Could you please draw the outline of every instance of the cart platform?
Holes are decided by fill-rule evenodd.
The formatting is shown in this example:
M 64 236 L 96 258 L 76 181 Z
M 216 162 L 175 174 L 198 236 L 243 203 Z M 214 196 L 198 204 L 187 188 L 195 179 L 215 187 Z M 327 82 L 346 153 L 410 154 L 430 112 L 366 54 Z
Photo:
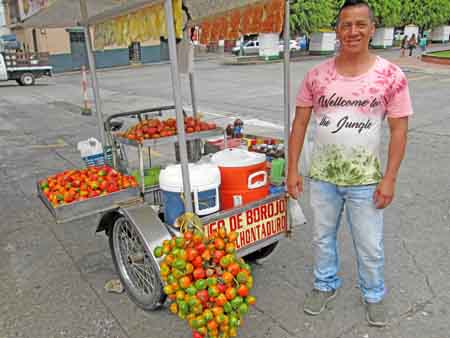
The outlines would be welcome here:
M 104 196 L 100 196 L 55 207 L 49 201 L 38 184 L 37 185 L 37 192 L 39 197 L 55 219 L 57 223 L 64 223 L 101 213 L 119 208 L 120 205 L 129 204 L 140 202 L 142 201 L 138 187 L 124 189 Z

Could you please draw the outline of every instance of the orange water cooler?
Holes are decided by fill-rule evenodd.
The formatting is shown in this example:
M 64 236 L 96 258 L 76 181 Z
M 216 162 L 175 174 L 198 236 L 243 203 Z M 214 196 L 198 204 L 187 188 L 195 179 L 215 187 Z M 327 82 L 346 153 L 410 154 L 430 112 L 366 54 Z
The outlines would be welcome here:
M 269 195 L 269 182 L 268 178 L 266 156 L 263 154 L 252 152 L 236 148 L 229 148 L 218 152 L 212 156 L 212 162 L 219 167 L 221 178 L 220 195 L 221 209 L 224 210 L 243 205 L 259 200 Z

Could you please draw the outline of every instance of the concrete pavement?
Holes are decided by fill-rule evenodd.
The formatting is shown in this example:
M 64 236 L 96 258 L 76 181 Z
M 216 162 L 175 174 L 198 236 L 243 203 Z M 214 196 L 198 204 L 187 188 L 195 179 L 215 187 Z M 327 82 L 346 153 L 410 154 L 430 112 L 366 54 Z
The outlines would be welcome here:
M 83 165 L 75 146 L 78 141 L 96 135 L 95 118 L 80 116 L 81 97 L 80 76 L 72 74 L 42 81 L 35 87 L 19 87 L 14 84 L 0 85 L 0 213 L 0 334 L 0 338 L 106 337 L 135 338 L 186 338 L 190 335 L 185 323 L 168 314 L 167 310 L 143 313 L 126 296 L 106 293 L 103 288 L 106 281 L 116 277 L 105 236 L 94 233 L 97 217 L 92 217 L 65 224 L 56 224 L 36 196 L 35 183 L 37 179 L 68 168 Z M 302 305 L 306 292 L 312 287 L 311 224 L 296 228 L 293 240 L 285 240 L 276 252 L 263 264 L 254 266 L 257 307 L 248 315 L 239 337 L 319 337 L 366 338 L 371 337 L 449 338 L 450 272 L 449 244 L 450 238 L 450 181 L 448 171 L 450 161 L 449 82 L 446 74 L 408 73 L 416 113 L 411 120 L 408 153 L 401 170 L 395 203 L 386 211 L 386 279 L 388 290 L 386 301 L 391 319 L 388 327 L 382 329 L 368 328 L 356 284 L 355 259 L 345 223 L 341 232 L 341 269 L 344 285 L 338 297 L 327 312 L 318 317 L 309 317 L 302 312 Z M 245 120 L 247 131 L 262 130 L 267 133 L 281 133 L 282 105 L 282 64 L 227 67 L 210 60 L 196 64 L 199 105 L 200 109 L 210 113 L 205 116 L 223 124 L 239 115 Z M 102 72 L 99 76 L 105 113 L 125 111 L 171 102 L 170 72 L 166 64 L 149 67 Z M 319 61 L 306 61 L 292 64 L 293 95 L 306 70 Z M 311 219 L 307 192 L 301 201 L 307 218 Z M 183 78 L 183 92 L 187 98 L 187 79 Z M 387 148 L 387 130 L 382 147 Z

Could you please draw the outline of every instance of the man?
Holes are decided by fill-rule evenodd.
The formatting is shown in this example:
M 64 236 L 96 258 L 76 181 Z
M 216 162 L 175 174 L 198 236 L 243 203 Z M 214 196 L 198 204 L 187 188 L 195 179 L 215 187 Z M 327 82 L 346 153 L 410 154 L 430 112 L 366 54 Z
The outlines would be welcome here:
M 385 294 L 384 276 L 383 211 L 393 200 L 398 171 L 405 152 L 408 124 L 408 116 L 412 114 L 412 110 L 406 77 L 397 66 L 369 52 L 368 44 L 375 31 L 372 11 L 365 1 L 357 0 L 347 0 L 340 10 L 336 30 L 341 47 L 339 55 L 328 60 L 310 70 L 303 81 L 296 101 L 297 107 L 289 143 L 288 178 L 288 193 L 296 199 L 303 190 L 303 180 L 298 171 L 298 162 L 310 118 L 315 119 L 317 124 L 309 173 L 301 173 L 310 176 L 310 196 L 314 220 L 313 227 L 314 289 L 305 299 L 304 310 L 309 315 L 318 315 L 324 310 L 328 302 L 334 298 L 342 282 L 338 275 L 337 234 L 344 208 L 356 252 L 359 285 L 364 301 L 368 323 L 379 327 L 387 324 L 382 300 Z M 389 154 L 386 168 L 383 176 L 379 158 L 379 151 L 382 123 L 387 115 L 390 132 Z

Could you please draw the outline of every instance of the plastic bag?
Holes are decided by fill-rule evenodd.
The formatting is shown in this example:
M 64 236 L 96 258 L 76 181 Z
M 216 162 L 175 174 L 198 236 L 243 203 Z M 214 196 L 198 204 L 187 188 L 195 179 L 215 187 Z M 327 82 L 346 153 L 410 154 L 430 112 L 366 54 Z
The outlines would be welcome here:
M 296 200 L 291 197 L 289 197 L 288 204 L 288 210 L 291 226 L 307 224 L 306 223 L 307 221 L 305 217 L 301 207 L 298 200 Z

